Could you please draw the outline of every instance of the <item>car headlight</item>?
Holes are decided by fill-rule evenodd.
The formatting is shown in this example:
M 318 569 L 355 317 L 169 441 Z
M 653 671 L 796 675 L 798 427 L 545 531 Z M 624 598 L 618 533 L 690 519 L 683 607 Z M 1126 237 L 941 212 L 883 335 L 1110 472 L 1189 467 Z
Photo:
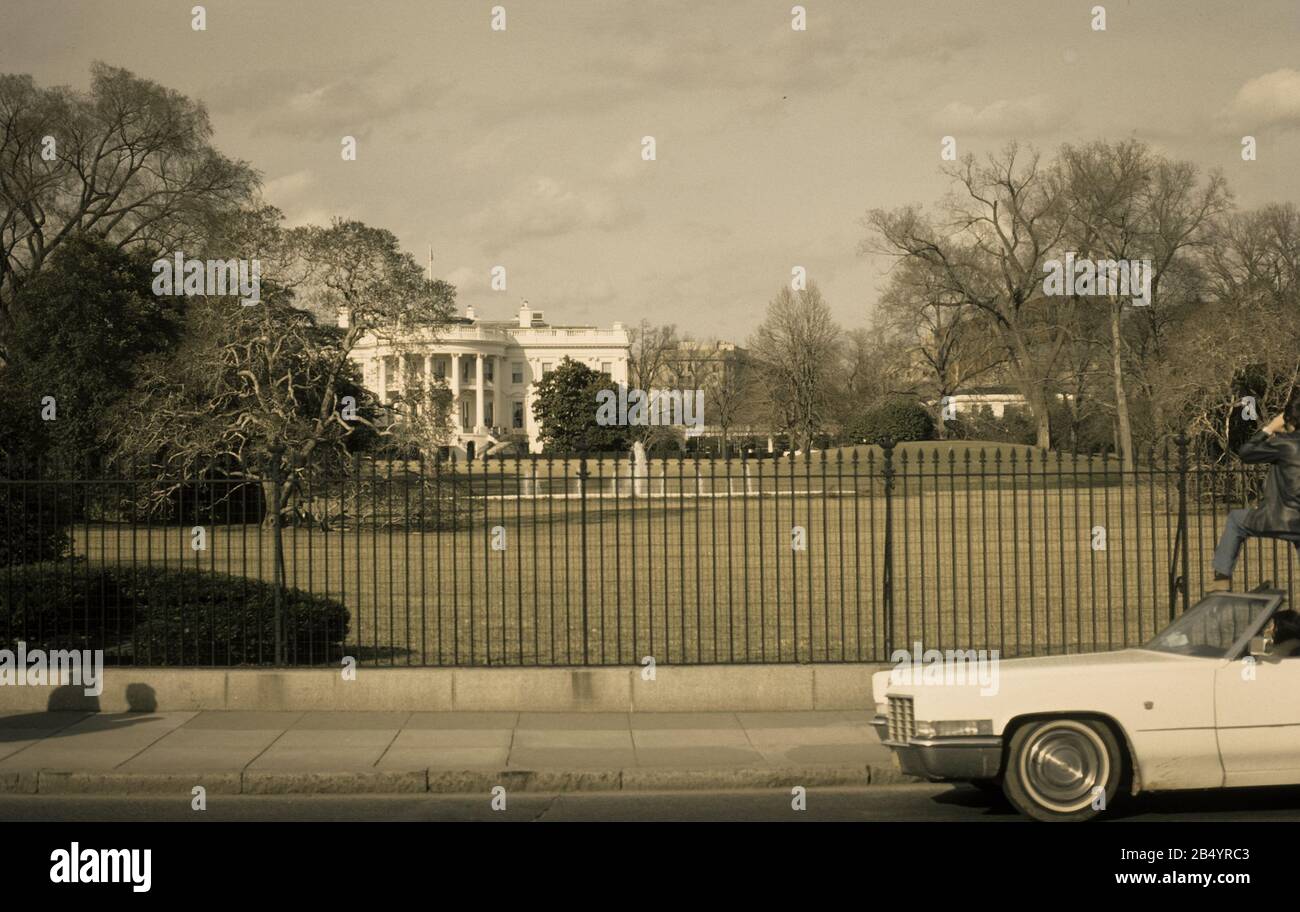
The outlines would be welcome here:
M 993 735 L 992 720 L 944 720 L 946 721 L 927 722 L 917 721 L 915 727 L 916 736 L 921 738 Z

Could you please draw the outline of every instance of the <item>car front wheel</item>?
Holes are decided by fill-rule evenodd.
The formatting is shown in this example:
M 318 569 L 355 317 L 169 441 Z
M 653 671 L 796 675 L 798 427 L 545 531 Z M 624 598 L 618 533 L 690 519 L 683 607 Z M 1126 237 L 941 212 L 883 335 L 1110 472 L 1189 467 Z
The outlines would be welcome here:
M 1028 722 L 1016 730 L 1009 745 L 1003 784 L 1005 796 L 1022 813 L 1041 821 L 1083 821 L 1097 816 L 1115 798 L 1124 770 L 1124 759 L 1114 733 L 1104 723 L 1090 719 L 1059 718 Z

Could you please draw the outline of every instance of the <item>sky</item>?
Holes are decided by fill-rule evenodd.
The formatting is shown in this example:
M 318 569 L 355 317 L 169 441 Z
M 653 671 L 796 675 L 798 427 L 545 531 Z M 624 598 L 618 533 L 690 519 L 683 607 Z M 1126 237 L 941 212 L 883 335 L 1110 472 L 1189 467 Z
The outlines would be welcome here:
M 31 74 L 39 84 L 87 87 L 92 60 L 120 66 L 202 101 L 210 112 L 216 148 L 259 169 L 265 197 L 295 225 L 348 217 L 391 230 L 423 265 L 433 245 L 433 267 L 483 319 L 511 319 L 524 298 L 553 323 L 673 323 L 686 333 L 744 343 L 795 266 L 805 267 L 845 329 L 867 326 L 891 261 L 858 253 L 868 209 L 939 203 L 950 188 L 940 161 L 941 137 L 954 136 L 959 154 L 989 155 L 1014 138 L 1050 154 L 1062 144 L 1137 137 L 1168 156 L 1223 170 L 1242 208 L 1300 198 L 1300 0 L 1089 0 L 805 0 L 806 30 L 792 30 L 791 0 L 709 2 L 590 0 L 208 1 L 205 31 L 192 29 L 192 0 L 0 0 L 0 72 Z M 1241 137 L 1256 137 L 1257 160 L 1242 161 Z M 491 289 L 491 269 L 506 267 L 506 290 Z M 345 135 L 357 138 L 355 162 L 340 155 Z M 505 8 L 505 30 L 492 30 L 493 6 Z M 642 138 L 655 138 L 655 160 L 644 161 Z M 1105 31 L 1093 29 L 1097 5 L 1105 7 Z

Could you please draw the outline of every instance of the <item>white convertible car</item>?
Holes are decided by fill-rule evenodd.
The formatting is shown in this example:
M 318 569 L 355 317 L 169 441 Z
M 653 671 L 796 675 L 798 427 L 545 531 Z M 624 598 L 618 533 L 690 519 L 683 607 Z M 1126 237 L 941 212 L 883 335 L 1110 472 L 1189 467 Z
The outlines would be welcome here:
M 1247 594 L 1215 593 L 1204 598 L 1143 647 L 1100 653 L 1004 660 L 999 663 L 996 689 L 977 683 L 898 683 L 899 675 L 888 670 L 873 674 L 874 726 L 904 772 L 933 780 L 965 781 L 1000 790 L 1023 814 L 1042 820 L 1086 820 L 1102 812 L 1121 789 L 1129 792 L 1300 784 L 1300 658 L 1279 657 L 1263 634 L 1287 594 L 1280 590 L 1263 588 Z

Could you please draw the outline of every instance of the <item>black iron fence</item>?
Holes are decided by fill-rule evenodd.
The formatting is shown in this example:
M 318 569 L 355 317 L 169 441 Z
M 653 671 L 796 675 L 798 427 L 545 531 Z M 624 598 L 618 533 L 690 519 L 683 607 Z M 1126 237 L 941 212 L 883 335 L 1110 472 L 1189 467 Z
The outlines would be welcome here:
M 363 664 L 420 666 L 846 662 L 887 661 L 894 649 L 996 649 L 1005 656 L 1111 649 L 1144 642 L 1201 593 L 1226 511 L 1257 496 L 1261 473 L 1235 462 L 1212 466 L 1181 448 L 1147 453 L 1127 470 L 1110 454 L 1061 454 L 1021 447 L 932 443 L 845 449 L 777 459 L 525 459 L 466 463 L 357 459 L 336 472 L 315 472 L 274 460 L 263 477 L 164 478 L 132 470 L 66 471 L 9 465 L 0 486 L 5 564 L 0 581 L 0 644 L 103 649 L 107 663 L 176 665 L 333 664 L 350 655 Z M 1254 541 L 1246 548 L 1236 581 L 1245 587 L 1266 579 L 1290 587 L 1293 555 L 1282 542 Z

